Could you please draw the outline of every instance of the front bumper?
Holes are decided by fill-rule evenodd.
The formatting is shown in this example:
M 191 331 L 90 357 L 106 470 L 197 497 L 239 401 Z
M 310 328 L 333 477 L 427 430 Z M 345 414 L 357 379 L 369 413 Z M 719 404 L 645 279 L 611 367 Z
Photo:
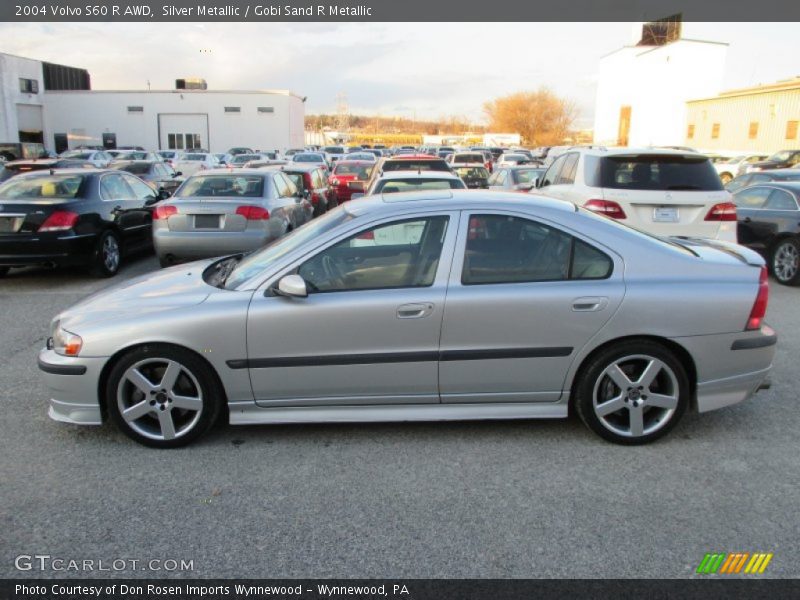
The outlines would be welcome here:
M 0 266 L 4 267 L 15 266 L 28 266 L 46 264 L 55 264 L 61 266 L 68 266 L 85 265 L 89 263 L 93 254 L 97 236 L 93 234 L 80 235 L 64 234 L 14 234 L 12 235 L 0 235 Z
M 102 413 L 98 396 L 98 389 L 101 372 L 107 360 L 106 357 L 99 358 L 69 357 L 59 355 L 54 350 L 42 349 L 38 357 L 38 365 L 50 394 L 48 416 L 56 421 L 84 425 L 102 425 Z

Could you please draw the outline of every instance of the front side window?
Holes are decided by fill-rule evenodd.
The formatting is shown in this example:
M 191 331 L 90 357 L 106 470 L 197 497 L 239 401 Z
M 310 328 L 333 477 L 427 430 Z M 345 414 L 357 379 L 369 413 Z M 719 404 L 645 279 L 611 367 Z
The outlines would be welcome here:
M 560 156 L 552 163 L 545 173 L 542 179 L 542 182 L 539 187 L 544 187 L 555 184 L 559 178 L 559 174 L 566 159 L 566 156 Z
M 140 200 L 149 200 L 153 198 L 155 194 L 153 189 L 145 183 L 136 177 L 126 174 L 122 175 L 127 183 L 132 190 L 134 195 L 133 197 Z
M 570 153 L 567 154 L 562 168 L 557 181 L 558 184 L 574 184 L 579 157 L 579 153 Z
M 449 219 L 443 215 L 419 219 L 413 219 L 381 225 L 363 231 L 323 251 L 299 267 L 298 273 L 305 281 L 311 293 L 418 287 L 426 287 L 432 285 L 436 274 Z
M 461 281 L 463 285 L 494 284 L 566 280 L 571 279 L 601 279 L 610 276 L 613 266 L 611 259 L 601 251 L 570 235 L 552 227 L 527 219 L 503 215 L 477 214 L 470 216 Z

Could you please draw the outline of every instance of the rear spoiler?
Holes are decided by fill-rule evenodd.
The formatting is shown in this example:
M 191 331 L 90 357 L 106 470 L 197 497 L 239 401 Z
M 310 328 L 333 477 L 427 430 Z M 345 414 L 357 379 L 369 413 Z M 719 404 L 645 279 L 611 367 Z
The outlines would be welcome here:
M 759 267 L 764 265 L 764 260 L 762 256 L 756 252 L 738 244 L 721 240 L 702 238 L 670 236 L 669 240 L 690 250 L 694 247 L 710 247 L 725 253 L 738 259 L 742 262 L 746 264 Z

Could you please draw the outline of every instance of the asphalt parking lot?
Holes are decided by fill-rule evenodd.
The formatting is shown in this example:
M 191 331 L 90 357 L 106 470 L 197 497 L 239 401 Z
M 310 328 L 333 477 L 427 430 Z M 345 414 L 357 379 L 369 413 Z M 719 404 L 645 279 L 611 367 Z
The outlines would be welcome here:
M 222 426 L 189 448 L 162 452 L 139 446 L 108 425 L 96 429 L 55 423 L 46 416 L 47 391 L 37 375 L 36 354 L 45 341 L 49 320 L 60 310 L 110 283 L 158 268 L 154 257 L 143 257 L 125 266 L 114 281 L 93 279 L 79 271 L 25 269 L 0 280 L 0 324 L 3 358 L 0 369 L 0 577 L 82 576 L 305 577 L 691 577 L 706 552 L 774 552 L 774 557 L 763 577 L 800 577 L 800 521 L 797 517 L 800 471 L 798 459 L 800 315 L 796 309 L 800 291 L 772 283 L 768 321 L 780 335 L 771 388 L 744 404 L 704 415 L 688 415 L 667 438 L 650 446 L 630 448 L 604 443 L 575 419 L 564 421 L 243 427 Z M 17 571 L 14 557 L 26 554 L 46 554 L 68 560 L 160 559 L 193 560 L 193 571 L 169 573 L 134 570 L 98 573 Z

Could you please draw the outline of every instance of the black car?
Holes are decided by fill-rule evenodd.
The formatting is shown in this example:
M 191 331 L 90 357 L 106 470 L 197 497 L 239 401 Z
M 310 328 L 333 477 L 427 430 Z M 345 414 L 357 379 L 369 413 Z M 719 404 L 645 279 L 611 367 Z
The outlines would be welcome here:
M 485 167 L 477 166 L 464 166 L 462 167 L 454 167 L 454 171 L 464 182 L 468 189 L 489 189 L 488 180 L 490 175 L 488 171 Z
M 142 161 L 134 160 L 130 161 L 122 160 L 111 163 L 110 168 L 122 170 L 135 175 L 150 185 L 157 192 L 162 192 L 162 196 L 171 196 L 184 180 L 181 172 L 177 172 L 167 163 L 160 161 Z
M 58 171 L 38 171 L 19 175 L 0 185 L 0 275 L 5 275 L 11 267 L 36 265 L 87 266 L 95 276 L 110 277 L 117 273 L 122 258 L 139 250 L 152 248 L 152 205 L 162 198 L 148 185 L 130 173 L 113 170 L 85 169 L 66 169 Z
M 34 171 L 53 169 L 76 168 L 95 168 L 94 164 L 86 160 L 80 159 L 62 158 L 48 159 L 33 159 L 27 160 L 23 159 L 4 163 L 1 171 L 0 169 L 0 183 L 5 181 L 18 174 Z
M 747 246 L 763 254 L 767 260 L 771 271 L 778 282 L 787 285 L 800 285 L 800 182 L 780 182 L 774 181 L 744 188 L 732 194 L 737 208 L 738 232 L 738 240 L 740 244 Z
M 781 169 L 777 170 L 770 170 L 753 172 L 738 176 L 731 180 L 725 187 L 729 191 L 733 193 L 747 186 L 773 181 L 800 181 L 800 169 Z
M 800 165 L 800 149 L 794 149 L 792 150 L 783 150 L 778 152 L 771 156 L 766 160 L 753 163 L 747 167 L 747 173 L 771 169 L 782 169 L 791 168 Z

